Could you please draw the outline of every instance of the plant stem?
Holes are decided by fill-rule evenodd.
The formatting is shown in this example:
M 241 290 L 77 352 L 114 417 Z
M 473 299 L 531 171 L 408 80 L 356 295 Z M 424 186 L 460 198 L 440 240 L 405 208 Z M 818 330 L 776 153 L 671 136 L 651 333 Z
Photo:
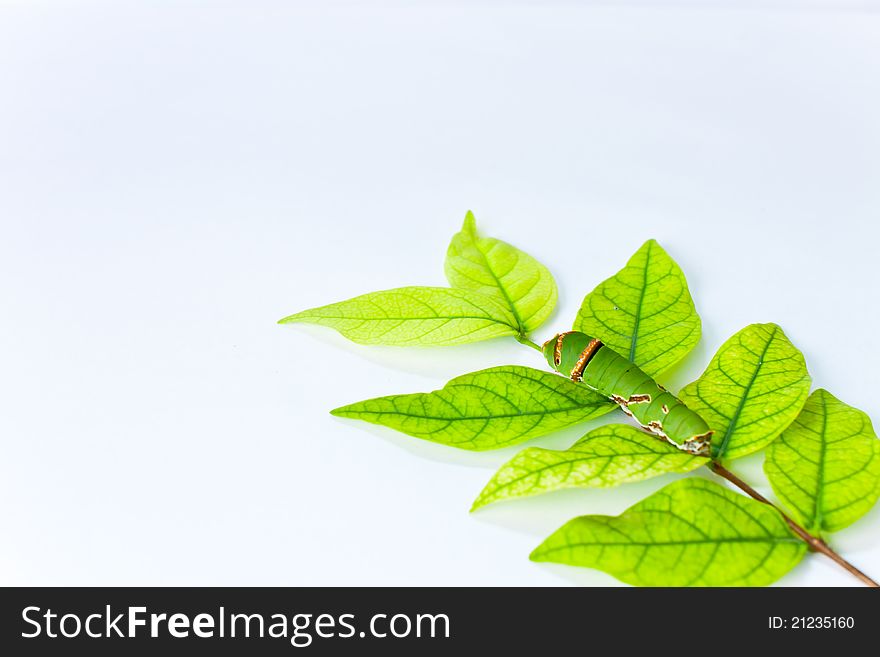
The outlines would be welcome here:
M 863 572 L 844 559 L 837 553 L 822 539 L 812 535 L 772 503 L 737 476 L 717 462 L 713 461 L 708 467 L 715 473 L 728 481 L 756 500 L 776 509 L 794 533 L 808 545 L 810 549 L 823 554 L 834 561 L 869 587 L 880 587 L 878 583 Z
M 515 336 L 515 339 L 521 343 L 534 349 L 542 353 L 542 348 L 537 344 L 531 340 L 524 334 L 519 334 Z

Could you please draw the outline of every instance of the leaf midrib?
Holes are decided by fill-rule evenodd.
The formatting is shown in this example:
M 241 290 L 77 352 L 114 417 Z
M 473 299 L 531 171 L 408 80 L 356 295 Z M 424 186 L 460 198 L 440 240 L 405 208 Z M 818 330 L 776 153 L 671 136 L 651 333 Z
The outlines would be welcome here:
M 770 345 L 777 335 L 778 327 L 774 327 L 773 332 L 768 339 L 758 360 L 758 364 L 749 382 L 745 388 L 743 395 L 737 408 L 731 418 L 727 429 L 719 447 L 717 458 L 722 458 L 726 451 L 730 438 L 735 430 L 739 419 L 747 401 L 751 390 L 764 364 L 764 359 L 769 349 Z M 720 360 L 718 365 L 720 370 Z
M 660 547 L 682 545 L 690 545 L 736 543 L 759 543 L 776 545 L 781 544 L 801 544 L 801 539 L 794 537 L 780 537 L 769 536 L 765 537 L 736 537 L 717 539 L 712 538 L 688 540 L 655 542 L 635 541 L 593 542 L 595 543 L 579 542 L 570 543 L 559 547 L 546 548 L 541 552 L 552 552 L 580 548 L 615 546 Z
M 443 320 L 468 319 L 477 319 L 500 324 L 516 329 L 510 323 L 488 316 L 452 315 L 442 315 L 419 317 L 401 317 L 393 316 L 371 317 L 351 317 L 321 314 L 310 317 L 302 314 L 302 319 L 314 318 L 323 319 L 337 319 L 368 322 L 377 321 L 420 321 Z M 295 321 L 301 318 L 298 316 L 291 316 L 281 321 Z
M 820 441 L 819 457 L 817 465 L 817 482 L 812 525 L 812 529 L 822 529 L 823 511 L 822 507 L 824 488 L 824 475 L 826 452 L 826 440 L 828 420 L 828 410 L 825 395 L 820 396 L 823 412 L 823 422 Z
M 368 415 L 394 415 L 428 420 L 447 421 L 445 422 L 458 421 L 481 420 L 501 418 L 520 417 L 542 416 L 553 415 L 559 413 L 566 413 L 583 409 L 585 411 L 593 411 L 595 408 L 583 406 L 572 406 L 574 407 L 554 410 L 550 410 L 529 412 L 521 412 L 476 416 L 478 415 L 453 417 L 445 416 L 418 415 L 399 411 L 347 411 L 335 410 L 330 412 L 336 415 L 341 416 Z
M 582 462 L 590 462 L 602 459 L 606 461 L 621 457 L 656 456 L 653 461 L 635 472 L 640 474 L 655 466 L 657 462 L 668 456 L 677 456 L 673 454 L 659 454 L 655 452 L 644 452 L 640 453 L 627 453 L 607 455 L 587 455 L 580 457 L 563 459 L 549 464 L 544 464 L 540 467 L 526 472 L 503 482 L 486 497 L 497 496 L 501 492 L 530 477 L 542 475 L 546 471 L 565 466 L 570 466 Z M 589 479 L 600 479 L 607 468 L 607 464 L 597 472 L 588 475 Z M 565 477 L 566 481 L 571 473 L 573 475 L 574 468 L 572 467 L 569 474 Z
M 631 362 L 635 362 L 635 356 L 642 311 L 648 279 L 648 271 L 650 264 L 651 254 L 653 245 L 649 240 L 643 272 L 643 281 L 634 319 L 633 332 L 631 336 L 631 344 L 629 358 Z
M 491 265 L 487 255 L 480 246 L 480 239 L 472 227 L 470 233 L 476 250 L 480 255 L 485 264 L 486 268 L 495 282 L 498 289 L 504 298 L 517 324 L 516 330 L 523 336 L 527 334 L 524 322 L 507 290 L 495 272 Z

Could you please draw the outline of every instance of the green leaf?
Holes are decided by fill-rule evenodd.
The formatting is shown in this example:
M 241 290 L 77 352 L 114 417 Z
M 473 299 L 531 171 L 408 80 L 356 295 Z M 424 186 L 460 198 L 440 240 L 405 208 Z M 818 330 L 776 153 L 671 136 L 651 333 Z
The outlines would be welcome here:
M 700 378 L 683 389 L 679 396 L 687 406 L 704 418 L 715 432 L 712 441 L 713 456 L 717 459 L 735 459 L 760 450 L 772 442 L 794 419 L 803 406 L 809 392 L 811 380 L 802 354 L 787 338 L 780 327 L 774 324 L 753 324 L 741 330 L 721 346 Z
M 332 414 L 383 425 L 425 440 L 469 450 L 490 450 L 521 442 L 603 414 L 615 408 L 614 404 L 583 386 L 551 373 L 520 366 L 502 366 L 467 374 L 451 380 L 442 389 L 432 392 L 388 396 L 359 402 L 333 410 Z
M 491 297 L 469 290 L 426 287 L 406 287 L 365 294 L 348 300 L 300 312 L 284 318 L 278 323 L 306 322 L 334 328 L 350 340 L 363 344 L 377 344 L 401 346 L 426 345 L 453 345 L 518 334 L 516 320 L 507 308 Z
M 708 463 L 709 459 L 689 454 L 631 425 L 611 424 L 594 429 L 568 449 L 559 451 L 533 447 L 523 450 L 499 469 L 474 502 L 471 511 L 494 502 L 530 496 L 568 488 L 600 488 L 638 481 L 669 473 L 684 473 Z
M 636 364 L 654 378 L 685 356 L 700 341 L 701 323 L 694 306 L 684 275 L 679 267 L 655 240 L 648 240 L 630 259 L 625 268 L 599 285 L 585 297 L 574 325 L 574 329 L 598 338 L 609 347 Z
M 758 586 L 772 583 L 796 565 L 805 553 L 806 545 L 792 534 L 778 512 L 769 506 L 733 492 L 705 479 L 688 478 L 670 484 L 630 508 L 619 516 L 583 516 L 570 521 L 542 543 L 531 555 L 532 560 L 600 569 L 627 583 L 644 586 Z
M 825 390 L 819 389 L 810 396 L 797 418 L 768 449 L 764 468 L 775 493 L 786 506 L 795 512 L 808 531 L 835 532 L 848 526 L 865 514 L 875 503 L 880 495 L 880 443 L 866 414 L 842 402 Z
M 551 273 L 534 258 L 520 250 L 502 241 L 478 235 L 473 214 L 468 211 L 461 231 L 454 236 L 448 249 L 445 264 L 446 276 L 452 286 L 475 291 L 498 299 L 512 314 L 520 334 L 526 335 L 542 324 L 551 314 L 557 301 L 557 288 Z

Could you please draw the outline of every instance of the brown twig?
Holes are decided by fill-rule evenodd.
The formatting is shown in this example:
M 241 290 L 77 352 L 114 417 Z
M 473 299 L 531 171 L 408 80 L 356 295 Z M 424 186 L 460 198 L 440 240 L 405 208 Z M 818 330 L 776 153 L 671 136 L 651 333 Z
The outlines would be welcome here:
M 880 587 L 879 583 L 844 559 L 837 553 L 822 539 L 812 535 L 767 499 L 738 477 L 718 463 L 714 461 L 708 465 L 709 469 L 746 493 L 754 499 L 775 508 L 795 534 L 805 542 L 811 550 L 821 553 L 834 561 L 869 587 Z

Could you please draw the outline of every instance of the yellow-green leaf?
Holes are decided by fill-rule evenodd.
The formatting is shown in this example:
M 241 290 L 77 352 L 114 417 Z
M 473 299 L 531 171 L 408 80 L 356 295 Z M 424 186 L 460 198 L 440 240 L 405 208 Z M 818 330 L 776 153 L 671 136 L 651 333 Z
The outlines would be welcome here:
M 703 479 L 687 478 L 668 485 L 616 517 L 595 515 L 579 517 L 566 524 L 542 543 L 531 555 L 532 560 L 595 568 L 611 574 L 626 583 L 643 586 L 757 586 L 770 584 L 788 572 L 803 558 L 806 545 L 792 534 L 778 512 L 773 508 Z
M 694 306 L 685 277 L 680 268 L 655 240 L 648 240 L 633 256 L 622 270 L 599 285 L 585 297 L 574 325 L 574 329 L 600 339 L 604 344 L 636 364 L 650 376 L 655 377 L 684 357 L 700 341 L 701 323 Z
M 520 366 L 501 366 L 463 375 L 451 380 L 441 389 L 434 392 L 394 395 L 359 402 L 336 409 L 332 413 L 337 416 L 352 418 L 386 426 L 410 435 L 437 443 L 470 450 L 485 450 L 499 448 L 549 433 L 603 414 L 615 408 L 614 404 L 583 386 L 548 372 Z
M 689 454 L 631 425 L 613 424 L 594 429 L 565 451 L 531 447 L 523 450 L 500 468 L 485 487 L 473 504 L 472 511 L 494 502 L 525 497 L 568 488 L 603 488 L 646 479 L 669 473 L 684 473 L 708 463 L 709 459 Z
M 508 309 L 492 297 L 470 290 L 428 287 L 405 287 L 384 291 L 369 293 L 344 301 L 300 312 L 284 318 L 278 323 L 306 322 L 334 328 L 350 340 L 363 344 L 377 344 L 401 346 L 455 345 L 503 336 L 517 335 L 519 331 L 515 318 Z
M 770 444 L 795 418 L 803 406 L 809 392 L 811 380 L 802 354 L 789 340 L 780 327 L 774 324 L 753 324 L 739 331 L 721 346 L 700 378 L 682 389 L 679 397 L 690 408 L 704 418 L 715 432 L 712 442 L 712 455 L 718 459 L 735 459 L 760 450 Z
M 451 285 L 458 288 L 467 289 L 491 296 L 500 301 L 512 314 L 520 334 L 526 335 L 542 324 L 551 315 L 557 300 L 557 288 L 554 280 L 548 269 L 531 256 L 511 245 L 497 239 L 478 236 L 474 215 L 468 211 L 461 231 L 454 236 L 448 249 L 445 264 L 446 275 Z
M 880 445 L 869 417 L 861 411 L 845 404 L 823 389 L 819 389 L 810 396 L 797 418 L 768 449 L 764 468 L 775 493 L 810 531 L 835 532 L 848 526 L 864 515 L 875 503 L 880 495 Z

